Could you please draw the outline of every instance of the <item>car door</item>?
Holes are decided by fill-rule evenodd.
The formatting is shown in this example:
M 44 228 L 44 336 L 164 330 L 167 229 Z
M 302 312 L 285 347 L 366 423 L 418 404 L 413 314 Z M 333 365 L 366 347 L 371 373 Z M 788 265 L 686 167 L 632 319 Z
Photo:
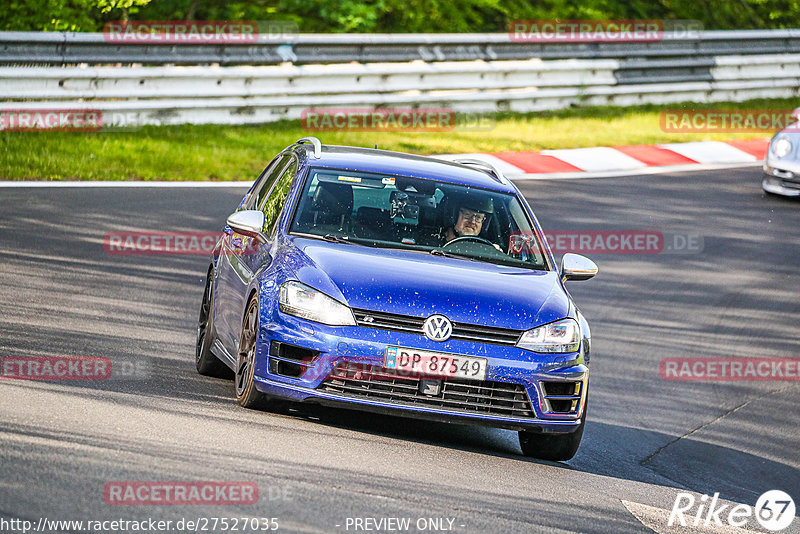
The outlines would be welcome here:
M 257 272 L 263 268 L 268 268 L 272 259 L 269 253 L 275 238 L 277 222 L 283 209 L 292 184 L 297 172 L 298 164 L 297 158 L 293 154 L 287 164 L 283 165 L 279 176 L 267 195 L 259 197 L 252 209 L 258 209 L 264 213 L 264 231 L 268 238 L 268 242 L 260 243 L 254 238 L 241 236 L 241 244 L 238 248 L 234 247 L 234 251 L 230 258 L 231 271 L 235 276 L 230 277 L 231 290 L 229 292 L 232 299 L 230 309 L 229 324 L 240 326 L 244 313 L 250 285 Z M 234 331 L 234 340 L 238 351 L 238 331 Z
M 248 256 L 260 256 L 253 253 L 256 249 L 249 243 L 249 238 L 236 233 L 226 224 L 216 271 L 217 277 L 214 317 L 217 337 L 233 357 L 238 345 L 245 295 L 239 294 L 246 289 L 246 283 L 242 288 L 243 280 L 249 280 L 252 275 L 253 259 Z M 248 196 L 236 210 L 258 209 L 258 205 L 266 202 L 270 192 L 293 157 L 289 154 L 284 154 L 275 158 L 262 174 Z

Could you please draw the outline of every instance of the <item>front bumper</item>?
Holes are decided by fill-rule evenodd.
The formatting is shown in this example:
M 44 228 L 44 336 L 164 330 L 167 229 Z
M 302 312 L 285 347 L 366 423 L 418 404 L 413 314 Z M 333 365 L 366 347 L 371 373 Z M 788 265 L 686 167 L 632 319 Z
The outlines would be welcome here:
M 792 197 L 796 197 L 800 196 L 800 171 L 784 169 L 765 164 L 763 168 L 764 172 L 764 177 L 762 181 L 762 188 L 769 193 Z
M 577 429 L 583 416 L 588 378 L 588 368 L 583 361 L 583 351 L 571 354 L 545 355 L 523 350 L 516 347 L 450 339 L 442 343 L 434 342 L 421 335 L 358 326 L 346 327 L 332 327 L 286 315 L 279 311 L 277 301 L 266 298 L 261 301 L 261 322 L 254 380 L 258 390 L 271 396 L 297 401 L 425 419 L 546 432 L 571 432 Z M 520 385 L 530 402 L 530 416 L 514 416 L 452 408 L 448 406 L 411 405 L 395 398 L 376 397 L 370 393 L 356 395 L 324 391 L 320 387 L 339 363 L 382 367 L 387 346 L 396 346 L 487 358 L 487 380 L 498 385 Z M 573 402 L 573 413 L 553 413 L 554 402 L 548 400 L 543 383 L 575 383 L 580 399 Z M 297 359 L 282 358 L 275 350 L 275 342 L 312 351 L 314 356 L 303 361 L 303 370 L 293 377 L 279 372 L 278 363 L 283 361 L 297 369 Z

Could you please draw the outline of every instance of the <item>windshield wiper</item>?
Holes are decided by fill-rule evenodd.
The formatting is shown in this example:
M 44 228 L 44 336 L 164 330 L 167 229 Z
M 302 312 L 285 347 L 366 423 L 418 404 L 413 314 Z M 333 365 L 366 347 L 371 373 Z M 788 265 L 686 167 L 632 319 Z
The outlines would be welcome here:
M 440 248 L 435 248 L 431 250 L 430 249 L 429 254 L 437 256 L 447 257 L 450 258 L 467 259 L 471 261 L 481 262 L 482 260 L 476 258 L 468 255 L 448 252 Z
M 326 234 L 324 235 L 307 233 L 303 232 L 292 232 L 291 235 L 300 237 L 320 240 L 324 240 L 329 242 L 351 244 L 361 246 L 368 246 L 366 244 L 350 240 L 348 236 L 338 236 L 334 234 Z
M 351 241 L 348 236 L 340 236 L 333 234 L 326 234 L 321 238 L 329 242 L 350 244 L 362 246 L 367 246 L 367 245 L 355 241 Z

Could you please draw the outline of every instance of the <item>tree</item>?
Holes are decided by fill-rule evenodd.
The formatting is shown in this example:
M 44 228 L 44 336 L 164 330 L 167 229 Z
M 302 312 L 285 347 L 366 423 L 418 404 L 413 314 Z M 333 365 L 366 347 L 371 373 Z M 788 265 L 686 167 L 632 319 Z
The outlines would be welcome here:
M 301 32 L 332 33 L 368 33 L 505 32 L 512 20 L 593 19 L 682 19 L 697 20 L 707 29 L 800 28 L 800 0 L 585 0 L 578 2 L 571 0 L 5 0 L 10 3 L 0 14 L 0 30 L 45 30 L 100 31 L 105 21 L 130 19 L 147 20 L 221 20 L 290 21 L 296 23 Z

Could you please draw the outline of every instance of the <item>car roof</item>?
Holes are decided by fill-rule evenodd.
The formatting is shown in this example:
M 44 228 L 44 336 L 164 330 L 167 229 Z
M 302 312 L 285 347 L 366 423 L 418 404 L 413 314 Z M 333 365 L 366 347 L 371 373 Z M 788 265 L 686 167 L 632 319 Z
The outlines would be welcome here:
M 332 145 L 323 145 L 318 159 L 314 157 L 314 147 L 309 144 L 297 144 L 292 147 L 295 151 L 304 152 L 309 166 L 362 171 L 416 177 L 516 194 L 514 186 L 505 178 L 499 179 L 489 172 L 478 168 L 431 157 L 384 150 Z

